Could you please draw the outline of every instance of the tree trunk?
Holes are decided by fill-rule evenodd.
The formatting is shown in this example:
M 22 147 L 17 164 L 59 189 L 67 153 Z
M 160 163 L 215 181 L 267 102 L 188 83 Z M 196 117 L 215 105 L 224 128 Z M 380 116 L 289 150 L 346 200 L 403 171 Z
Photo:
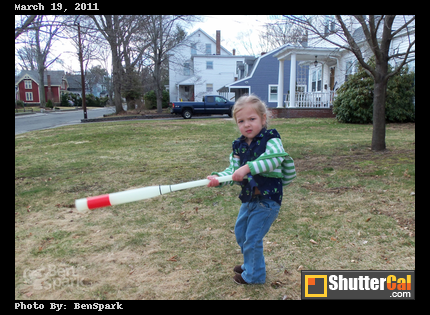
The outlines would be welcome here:
M 39 96 L 40 106 L 41 108 L 45 108 L 46 104 L 45 90 L 44 87 L 44 68 L 39 66 L 39 70 L 38 68 L 39 76 Z
M 162 112 L 162 95 L 163 87 L 159 84 L 161 84 L 161 61 L 159 61 L 160 57 L 155 59 L 156 60 L 154 68 L 154 79 L 156 84 L 155 85 L 155 91 L 157 103 L 157 113 L 161 114 Z
M 373 109 L 373 129 L 371 149 L 374 151 L 382 151 L 386 149 L 385 136 L 386 132 L 385 123 L 385 104 L 387 84 L 387 80 L 382 80 L 377 82 L 375 78 L 374 86 Z
M 114 97 L 114 103 L 116 110 L 116 114 L 118 114 L 124 111 L 123 106 L 122 108 L 121 87 L 121 66 L 121 62 L 118 55 L 116 51 L 116 47 L 112 47 L 112 55 L 113 75 Z
M 162 91 L 157 85 L 155 93 L 156 94 L 157 106 L 157 113 L 161 114 L 162 112 Z

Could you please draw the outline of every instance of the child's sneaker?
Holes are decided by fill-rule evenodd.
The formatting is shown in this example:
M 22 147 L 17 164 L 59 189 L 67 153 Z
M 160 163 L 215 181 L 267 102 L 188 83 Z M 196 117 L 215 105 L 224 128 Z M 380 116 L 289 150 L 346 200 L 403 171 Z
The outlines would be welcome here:
M 240 285 L 244 284 L 248 284 L 242 277 L 240 274 L 236 274 L 233 278 L 233 279 L 235 283 Z
M 241 274 L 243 271 L 241 267 L 241 265 L 236 265 L 233 270 L 236 274 Z

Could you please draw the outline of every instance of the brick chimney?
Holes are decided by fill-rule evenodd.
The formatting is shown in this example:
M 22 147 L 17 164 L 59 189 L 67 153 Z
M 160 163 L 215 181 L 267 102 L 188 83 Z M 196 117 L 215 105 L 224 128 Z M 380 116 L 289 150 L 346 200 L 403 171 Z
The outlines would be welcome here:
M 48 88 L 47 93 L 48 91 L 47 96 L 47 100 L 45 101 L 52 100 L 52 95 L 51 80 L 51 76 L 49 75 L 47 75 L 47 80 Z
M 233 55 L 235 55 L 236 51 L 237 50 L 233 49 Z
M 220 55 L 220 48 L 221 44 L 220 43 L 221 39 L 220 30 L 217 30 L 216 33 L 216 55 Z

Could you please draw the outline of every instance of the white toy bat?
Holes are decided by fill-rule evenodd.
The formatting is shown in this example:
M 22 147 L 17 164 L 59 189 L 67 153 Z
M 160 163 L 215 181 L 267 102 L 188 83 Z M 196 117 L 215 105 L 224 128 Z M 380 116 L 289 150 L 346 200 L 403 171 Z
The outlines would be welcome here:
M 211 180 L 205 179 L 173 185 L 163 185 L 146 187 L 103 195 L 79 199 L 75 200 L 75 205 L 78 211 L 82 212 L 88 210 L 131 202 L 151 198 L 172 192 L 196 187 L 201 186 L 207 186 Z M 230 181 L 232 181 L 232 175 L 219 177 L 218 178 L 219 183 Z

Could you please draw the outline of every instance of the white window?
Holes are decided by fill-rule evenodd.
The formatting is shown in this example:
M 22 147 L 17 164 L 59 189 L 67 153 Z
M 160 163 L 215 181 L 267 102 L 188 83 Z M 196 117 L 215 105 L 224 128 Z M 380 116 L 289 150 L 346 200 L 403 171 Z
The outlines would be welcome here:
M 25 92 L 25 95 L 26 101 L 33 101 L 33 93 L 31 92 Z
M 357 72 L 357 62 L 353 60 L 348 60 L 350 61 L 346 61 L 346 69 L 345 78 L 345 82 L 348 81 L 348 77 L 353 74 Z
M 184 65 L 184 75 L 186 76 L 190 76 L 191 72 L 190 68 L 190 64 L 189 62 L 185 62 Z
M 206 69 L 213 69 L 213 61 L 206 61 Z
M 192 43 L 194 44 L 191 44 L 191 53 L 192 55 L 196 55 L 197 53 L 196 43 Z
M 213 92 L 213 84 L 206 84 L 206 92 Z
M 206 47 L 205 54 L 211 54 L 211 44 L 206 44 Z
M 325 18 L 324 27 L 325 25 L 324 34 L 326 36 L 330 34 L 335 32 L 335 20 L 333 15 L 326 15 Z
M 312 81 L 311 79 L 312 85 L 312 91 L 321 91 L 322 84 L 321 77 L 321 69 L 316 69 L 312 74 Z
M 25 89 L 32 89 L 32 80 L 24 80 L 25 85 Z
M 277 102 L 278 94 L 278 85 L 269 85 L 269 102 Z

